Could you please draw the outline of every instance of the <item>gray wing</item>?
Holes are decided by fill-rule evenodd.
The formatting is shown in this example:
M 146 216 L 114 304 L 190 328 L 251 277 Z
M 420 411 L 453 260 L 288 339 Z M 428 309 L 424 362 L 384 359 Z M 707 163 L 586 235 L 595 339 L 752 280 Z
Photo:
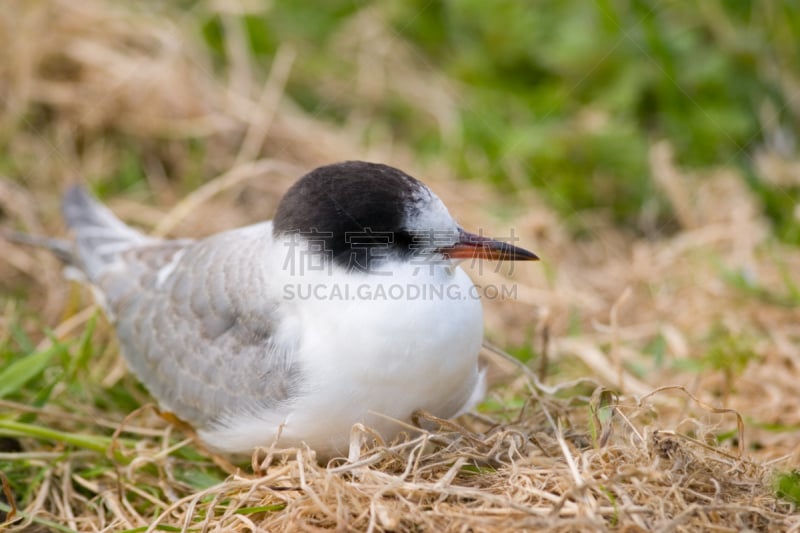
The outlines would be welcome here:
M 278 345 L 274 340 L 278 302 L 263 297 L 269 290 L 259 259 L 272 238 L 268 223 L 223 233 L 201 241 L 166 241 L 137 236 L 125 242 L 128 229 L 118 233 L 112 246 L 106 241 L 93 242 L 103 253 L 102 257 L 92 256 L 92 247 L 82 246 L 81 226 L 74 226 L 82 263 L 96 265 L 87 271 L 91 281 L 104 296 L 106 306 L 115 319 L 122 352 L 129 366 L 162 406 L 198 428 L 213 426 L 234 415 L 251 412 L 255 414 L 282 407 L 298 384 L 298 369 L 293 361 L 294 346 Z M 108 225 L 104 239 L 109 239 L 114 227 Z M 89 198 L 88 208 L 99 205 Z M 96 236 L 104 233 L 95 229 L 90 234 Z

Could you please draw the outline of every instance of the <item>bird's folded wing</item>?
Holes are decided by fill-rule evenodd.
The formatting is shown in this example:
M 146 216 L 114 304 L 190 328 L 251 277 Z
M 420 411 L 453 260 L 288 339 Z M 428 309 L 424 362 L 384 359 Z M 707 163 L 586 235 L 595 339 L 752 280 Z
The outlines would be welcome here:
M 282 407 L 298 384 L 298 369 L 293 361 L 294 347 L 275 342 L 276 319 L 280 304 L 267 296 L 271 292 L 257 255 L 266 246 L 265 239 L 271 239 L 270 232 L 245 229 L 220 234 L 202 241 L 163 241 L 125 250 L 117 264 L 125 267 L 109 269 L 95 282 L 106 296 L 109 309 L 116 318 L 117 330 L 124 356 L 133 371 L 164 407 L 200 429 L 225 424 L 226 420 L 244 413 L 264 414 Z

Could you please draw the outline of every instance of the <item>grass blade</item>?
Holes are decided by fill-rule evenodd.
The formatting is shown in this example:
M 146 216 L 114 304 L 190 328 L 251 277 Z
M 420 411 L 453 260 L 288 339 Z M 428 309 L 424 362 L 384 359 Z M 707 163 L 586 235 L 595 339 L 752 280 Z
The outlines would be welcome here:
M 47 349 L 30 354 L 12 363 L 4 370 L 0 374 L 0 398 L 3 398 L 18 391 L 31 380 L 38 376 L 48 365 L 55 354 L 62 353 L 65 349 L 64 345 L 56 344 Z

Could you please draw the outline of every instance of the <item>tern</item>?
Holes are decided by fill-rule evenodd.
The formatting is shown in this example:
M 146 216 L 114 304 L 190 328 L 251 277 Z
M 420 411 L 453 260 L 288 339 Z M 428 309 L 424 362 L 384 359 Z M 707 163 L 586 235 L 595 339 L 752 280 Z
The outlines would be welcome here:
M 75 238 L 70 251 L 58 251 L 81 271 L 116 330 L 122 354 L 128 366 L 165 411 L 190 424 L 211 451 L 243 454 L 275 443 L 284 447 L 307 445 L 323 458 L 347 453 L 352 427 L 358 422 L 372 428 L 388 441 L 400 433 L 417 409 L 442 418 L 451 418 L 470 410 L 485 395 L 485 380 L 478 359 L 483 337 L 482 306 L 472 281 L 459 265 L 464 259 L 535 260 L 538 256 L 524 249 L 462 230 L 442 202 L 424 183 L 391 166 L 350 160 L 317 168 L 299 179 L 282 197 L 273 220 L 223 232 L 201 239 L 166 240 L 149 237 L 122 222 L 78 185 L 67 190 L 62 201 L 63 215 Z

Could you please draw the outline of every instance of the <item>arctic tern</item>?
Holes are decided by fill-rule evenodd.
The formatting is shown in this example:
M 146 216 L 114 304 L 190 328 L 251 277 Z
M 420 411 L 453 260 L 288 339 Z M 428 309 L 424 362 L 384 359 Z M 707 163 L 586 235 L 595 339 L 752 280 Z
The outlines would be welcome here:
M 484 377 L 477 360 L 483 337 L 482 307 L 471 280 L 458 264 L 465 259 L 536 260 L 535 254 L 507 243 L 466 232 L 454 220 L 441 200 L 423 183 L 401 171 L 382 164 L 351 161 L 319 167 L 299 179 L 281 199 L 274 220 L 219 233 L 200 240 L 151 238 L 123 223 L 79 186 L 70 187 L 63 198 L 63 214 L 75 240 L 72 250 L 59 250 L 80 270 L 115 327 L 123 355 L 130 369 L 155 397 L 161 408 L 191 425 L 211 450 L 230 453 L 248 452 L 275 442 L 282 446 L 308 445 L 323 458 L 346 453 L 353 424 L 364 423 L 389 440 L 401 431 L 415 410 L 421 409 L 446 419 L 471 409 L 485 393 Z

